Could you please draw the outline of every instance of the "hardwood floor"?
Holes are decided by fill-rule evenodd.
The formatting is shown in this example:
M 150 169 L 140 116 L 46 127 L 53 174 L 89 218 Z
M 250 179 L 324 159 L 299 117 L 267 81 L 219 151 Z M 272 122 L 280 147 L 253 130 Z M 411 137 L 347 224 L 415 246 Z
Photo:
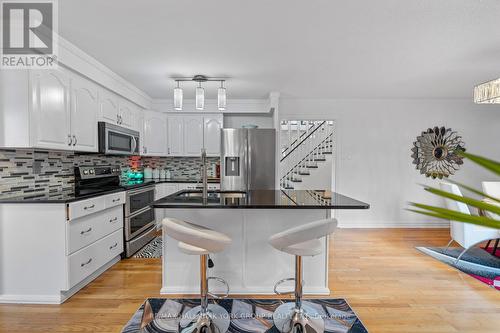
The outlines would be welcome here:
M 421 245 L 444 245 L 448 240 L 449 231 L 444 229 L 343 229 L 336 233 L 330 249 L 330 286 L 333 296 L 346 298 L 371 333 L 382 332 L 483 332 L 500 332 L 500 293 L 468 276 L 417 251 L 414 247 Z M 62 305 L 0 305 L 0 332 L 101 332 L 119 332 L 124 325 L 146 297 L 158 297 L 161 283 L 161 264 L 159 259 L 133 259 L 120 262 Z

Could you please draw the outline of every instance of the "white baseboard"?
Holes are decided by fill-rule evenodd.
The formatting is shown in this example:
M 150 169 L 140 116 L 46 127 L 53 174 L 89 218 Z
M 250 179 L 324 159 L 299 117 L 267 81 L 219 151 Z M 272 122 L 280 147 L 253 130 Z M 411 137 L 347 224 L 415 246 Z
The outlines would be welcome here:
M 451 224 L 447 221 L 361 221 L 343 222 L 339 220 L 338 228 L 343 228 L 449 228 Z
M 105 271 L 115 264 L 121 260 L 120 256 L 117 256 L 86 278 L 69 290 L 60 292 L 55 294 L 45 295 L 0 295 L 0 303 L 15 304 L 61 304 L 80 290 L 89 283 L 95 279 Z
M 256 287 L 250 287 L 243 289 L 230 289 L 230 295 L 276 295 L 270 288 Z M 199 295 L 199 288 L 179 287 L 162 287 L 159 294 L 167 295 L 184 294 L 188 294 Z M 330 289 L 326 287 L 315 287 L 313 288 L 304 288 L 304 295 L 330 295 Z M 218 293 L 224 293 L 224 290 L 214 290 L 211 292 Z

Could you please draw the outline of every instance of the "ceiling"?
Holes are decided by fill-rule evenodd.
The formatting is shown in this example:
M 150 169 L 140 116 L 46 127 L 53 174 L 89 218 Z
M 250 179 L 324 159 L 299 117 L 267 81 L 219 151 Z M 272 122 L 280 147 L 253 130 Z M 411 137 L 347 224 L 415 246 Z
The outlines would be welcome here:
M 500 76 L 500 0 L 294 0 L 214 0 L 210 1 L 192 0 L 59 0 L 59 26 L 60 34 L 154 98 L 171 98 L 174 84 L 171 77 L 199 74 L 230 77 L 227 83 L 228 98 L 264 98 L 271 91 L 279 91 L 284 98 L 471 98 L 473 85 Z M 188 83 L 183 96 L 190 99 L 194 94 L 194 84 Z M 207 83 L 206 91 L 210 99 L 214 94 L 218 83 Z

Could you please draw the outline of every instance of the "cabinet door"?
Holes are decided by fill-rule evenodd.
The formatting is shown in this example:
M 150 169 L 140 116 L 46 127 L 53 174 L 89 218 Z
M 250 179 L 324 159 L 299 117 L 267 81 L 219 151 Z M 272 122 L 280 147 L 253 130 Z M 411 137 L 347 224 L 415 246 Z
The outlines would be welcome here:
M 136 117 L 136 125 L 137 129 L 135 130 L 139 131 L 139 154 L 142 155 L 146 154 L 145 138 L 144 123 L 144 112 L 145 111 L 141 110 L 139 111 Z
M 97 135 L 97 117 L 99 110 L 99 106 L 98 95 L 99 87 L 92 82 L 76 75 L 72 75 L 71 92 L 72 90 L 71 99 L 71 132 L 73 140 L 73 149 L 79 151 L 94 152 L 98 152 Z
M 119 124 L 122 126 L 126 127 L 131 128 L 134 126 L 135 107 L 133 104 L 127 101 L 120 99 L 119 102 L 119 110 L 120 120 Z
M 168 154 L 171 156 L 183 156 L 184 152 L 184 131 L 183 116 L 168 116 L 167 121 L 168 119 L 168 127 L 167 131 L 168 139 Z
M 144 144 L 146 152 L 142 155 L 151 156 L 167 156 L 167 145 L 166 134 L 167 130 L 166 121 L 166 117 L 163 113 L 159 112 L 151 111 L 144 111 Z
M 207 152 L 207 155 L 212 156 L 220 156 L 220 147 L 221 143 L 220 142 L 221 130 L 223 126 L 223 115 L 215 115 L 211 116 L 204 116 L 204 146 Z
M 119 121 L 118 97 L 118 96 L 104 89 L 101 88 L 99 98 L 99 117 L 101 121 L 117 124 Z
M 34 147 L 54 149 L 61 149 L 72 150 L 70 132 L 70 78 L 69 73 L 61 69 L 56 70 L 40 70 L 31 72 L 32 102 L 32 123 L 31 128 Z
M 203 145 L 203 116 L 184 116 L 184 156 L 200 156 Z

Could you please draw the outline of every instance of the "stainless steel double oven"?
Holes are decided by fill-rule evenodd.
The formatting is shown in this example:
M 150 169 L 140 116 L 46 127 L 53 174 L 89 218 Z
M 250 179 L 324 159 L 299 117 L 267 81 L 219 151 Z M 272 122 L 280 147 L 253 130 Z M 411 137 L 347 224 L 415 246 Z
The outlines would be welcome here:
M 154 200 L 155 196 L 155 185 L 147 185 L 138 188 L 128 189 L 126 193 L 126 201 L 124 214 L 125 218 L 124 223 L 125 251 L 126 258 L 129 257 L 149 242 L 154 236 L 156 231 L 155 216 L 155 212 L 150 206 Z

